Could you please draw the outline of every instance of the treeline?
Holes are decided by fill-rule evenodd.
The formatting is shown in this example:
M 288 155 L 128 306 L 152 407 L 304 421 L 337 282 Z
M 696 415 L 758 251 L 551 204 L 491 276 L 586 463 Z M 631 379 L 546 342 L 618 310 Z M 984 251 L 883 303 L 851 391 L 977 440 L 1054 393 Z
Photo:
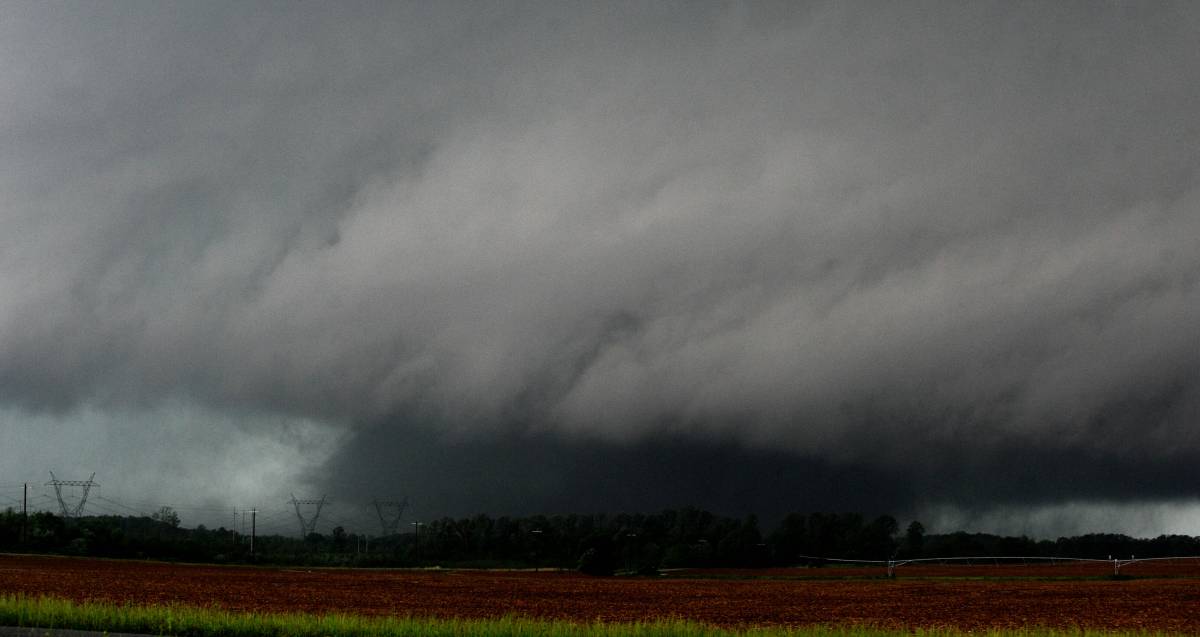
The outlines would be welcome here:
M 1133 538 L 1120 534 L 1089 534 L 1072 537 L 1061 537 L 1056 540 L 1034 540 L 1027 537 L 1008 537 L 977 533 L 954 532 L 956 533 L 927 536 L 921 557 L 963 557 L 978 556 L 1023 557 L 1121 558 L 1183 557 L 1200 556 L 1200 537 L 1181 535 L 1163 535 L 1153 538 Z
M 1200 555 L 1200 538 L 1175 535 L 1143 540 L 1115 534 L 1096 534 L 1047 540 L 969 533 L 927 534 L 919 521 L 902 528 L 892 516 L 869 517 L 851 513 L 790 514 L 774 529 L 764 533 L 754 515 L 734 519 L 691 507 L 652 514 L 585 515 L 446 518 L 415 526 L 413 531 L 381 538 L 352 533 L 338 526 L 328 533 L 301 538 L 271 535 L 250 538 L 231 529 L 182 528 L 176 515 L 166 509 L 146 517 L 98 516 L 67 520 L 43 511 L 24 517 L 11 509 L 0 514 L 0 552 L 26 552 L 183 561 L 353 566 L 392 566 L 527 567 L 578 569 L 593 574 L 652 573 L 664 568 L 711 567 L 824 566 L 823 558 L 885 560 L 895 558 L 992 556 L 1071 557 L 1155 557 Z

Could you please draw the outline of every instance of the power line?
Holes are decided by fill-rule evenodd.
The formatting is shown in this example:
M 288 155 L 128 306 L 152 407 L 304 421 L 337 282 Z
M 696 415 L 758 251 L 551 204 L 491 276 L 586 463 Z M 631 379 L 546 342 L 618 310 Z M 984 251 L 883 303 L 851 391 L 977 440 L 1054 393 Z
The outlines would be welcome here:
M 52 480 L 45 485 L 48 486 L 53 486 L 64 518 L 78 517 L 85 505 L 90 491 L 92 487 L 99 487 L 100 485 L 94 482 L 95 472 L 93 472 L 90 478 L 86 481 L 58 480 L 51 470 L 50 473 Z M 63 497 L 62 490 L 62 486 L 81 487 L 82 491 L 79 501 L 74 507 L 69 507 Z
M 373 504 L 378 516 L 381 527 L 381 536 L 397 535 L 401 518 L 408 505 L 407 497 L 402 500 L 373 500 Z
M 244 534 L 247 530 L 249 520 L 238 521 L 239 516 L 245 518 L 251 508 L 221 506 L 204 503 L 173 503 L 133 497 L 128 499 L 114 494 L 100 495 L 94 473 L 86 480 L 59 480 L 56 473 L 50 472 L 51 481 L 43 483 L 44 491 L 28 490 L 27 510 L 31 512 L 51 511 L 68 518 L 79 517 L 90 514 L 145 516 L 165 506 L 180 512 L 191 512 L 209 522 L 219 519 Z M 341 526 L 351 533 L 362 534 L 379 530 L 386 536 L 391 528 L 399 529 L 401 518 L 410 511 L 407 499 L 379 499 L 347 506 L 345 511 L 327 496 L 313 499 L 299 499 L 293 494 L 287 509 L 277 510 L 256 508 L 256 522 L 261 528 L 282 530 L 283 518 L 291 516 L 293 525 L 300 524 L 299 530 L 307 535 L 328 525 Z M 0 483 L 0 509 L 6 506 L 21 506 L 20 492 L 25 488 L 24 483 Z M 229 521 L 230 510 L 235 519 Z
M 136 513 L 140 515 L 144 514 L 142 510 L 131 507 L 112 499 L 101 496 L 97 496 L 97 499 Z
M 88 508 L 93 513 L 98 510 L 115 516 L 126 517 L 126 514 L 114 508 L 97 503 L 93 501 L 89 503 Z
M 315 532 L 315 527 L 320 516 L 321 510 L 326 503 L 326 496 L 323 495 L 320 499 L 312 499 L 298 500 L 293 493 L 290 501 L 294 506 L 296 515 L 299 522 L 302 539 Z M 301 505 L 310 506 L 315 506 L 315 511 L 310 519 L 301 512 Z

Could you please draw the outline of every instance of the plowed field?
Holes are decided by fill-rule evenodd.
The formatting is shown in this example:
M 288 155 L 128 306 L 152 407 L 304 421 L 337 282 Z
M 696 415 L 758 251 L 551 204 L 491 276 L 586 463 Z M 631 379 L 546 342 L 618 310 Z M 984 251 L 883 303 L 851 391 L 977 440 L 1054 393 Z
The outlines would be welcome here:
M 571 573 L 449 571 L 317 570 L 206 566 L 44 557 L 0 556 L 0 593 L 45 594 L 73 599 L 145 604 L 175 602 L 242 610 L 325 612 L 483 618 L 512 614 L 573 620 L 630 621 L 678 617 L 727 626 L 762 625 L 859 624 L 890 626 L 952 626 L 962 628 L 1041 626 L 1165 630 L 1200 634 L 1200 579 L 1178 577 L 1128 580 L 947 580 L 900 578 L 895 580 L 709 579 L 648 579 L 592 578 Z

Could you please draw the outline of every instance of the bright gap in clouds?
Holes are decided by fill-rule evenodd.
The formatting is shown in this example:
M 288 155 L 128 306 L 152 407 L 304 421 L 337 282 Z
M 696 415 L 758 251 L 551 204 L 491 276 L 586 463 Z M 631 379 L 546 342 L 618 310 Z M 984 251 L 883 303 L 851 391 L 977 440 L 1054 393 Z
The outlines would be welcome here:
M 941 533 L 964 531 L 1047 539 L 1093 533 L 1117 533 L 1137 537 L 1156 537 L 1160 535 L 1200 535 L 1200 500 L 1190 499 L 1177 501 L 1124 503 L 1120 502 L 1076 502 L 1032 506 L 992 507 L 974 510 L 944 505 L 924 508 L 917 516 L 930 532 Z
M 6 442 L 0 446 L 0 482 L 8 486 L 29 482 L 32 508 L 58 512 L 53 488 L 47 485 L 52 470 L 59 480 L 87 480 L 93 471 L 100 486 L 89 494 L 87 513 L 122 515 L 150 514 L 162 505 L 177 508 L 185 525 L 229 526 L 233 511 L 254 507 L 281 509 L 292 491 L 305 489 L 303 479 L 335 449 L 342 432 L 308 419 L 256 414 L 227 415 L 193 405 L 174 402 L 142 410 L 101 410 L 88 406 L 64 413 L 30 414 L 14 408 L 0 410 L 0 426 Z M 76 489 L 67 489 L 63 496 L 78 498 Z

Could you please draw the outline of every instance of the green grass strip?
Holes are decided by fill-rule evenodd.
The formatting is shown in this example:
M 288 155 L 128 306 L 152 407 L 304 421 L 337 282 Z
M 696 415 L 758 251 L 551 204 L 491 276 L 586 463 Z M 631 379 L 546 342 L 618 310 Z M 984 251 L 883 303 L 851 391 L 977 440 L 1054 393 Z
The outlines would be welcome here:
M 679 619 L 633 623 L 576 622 L 509 617 L 494 619 L 417 618 L 409 617 L 369 617 L 343 614 L 253 613 L 179 605 L 161 606 L 140 606 L 99 603 L 78 603 L 56 598 L 0 594 L 0 626 L 52 628 L 184 637 L 894 637 L 905 634 L 920 637 L 961 637 L 968 634 L 990 637 L 1147 637 L 1166 635 L 1153 632 L 1116 632 L 1042 629 L 1002 630 L 969 633 L 948 629 L 895 630 L 849 626 L 775 627 L 728 629 Z

